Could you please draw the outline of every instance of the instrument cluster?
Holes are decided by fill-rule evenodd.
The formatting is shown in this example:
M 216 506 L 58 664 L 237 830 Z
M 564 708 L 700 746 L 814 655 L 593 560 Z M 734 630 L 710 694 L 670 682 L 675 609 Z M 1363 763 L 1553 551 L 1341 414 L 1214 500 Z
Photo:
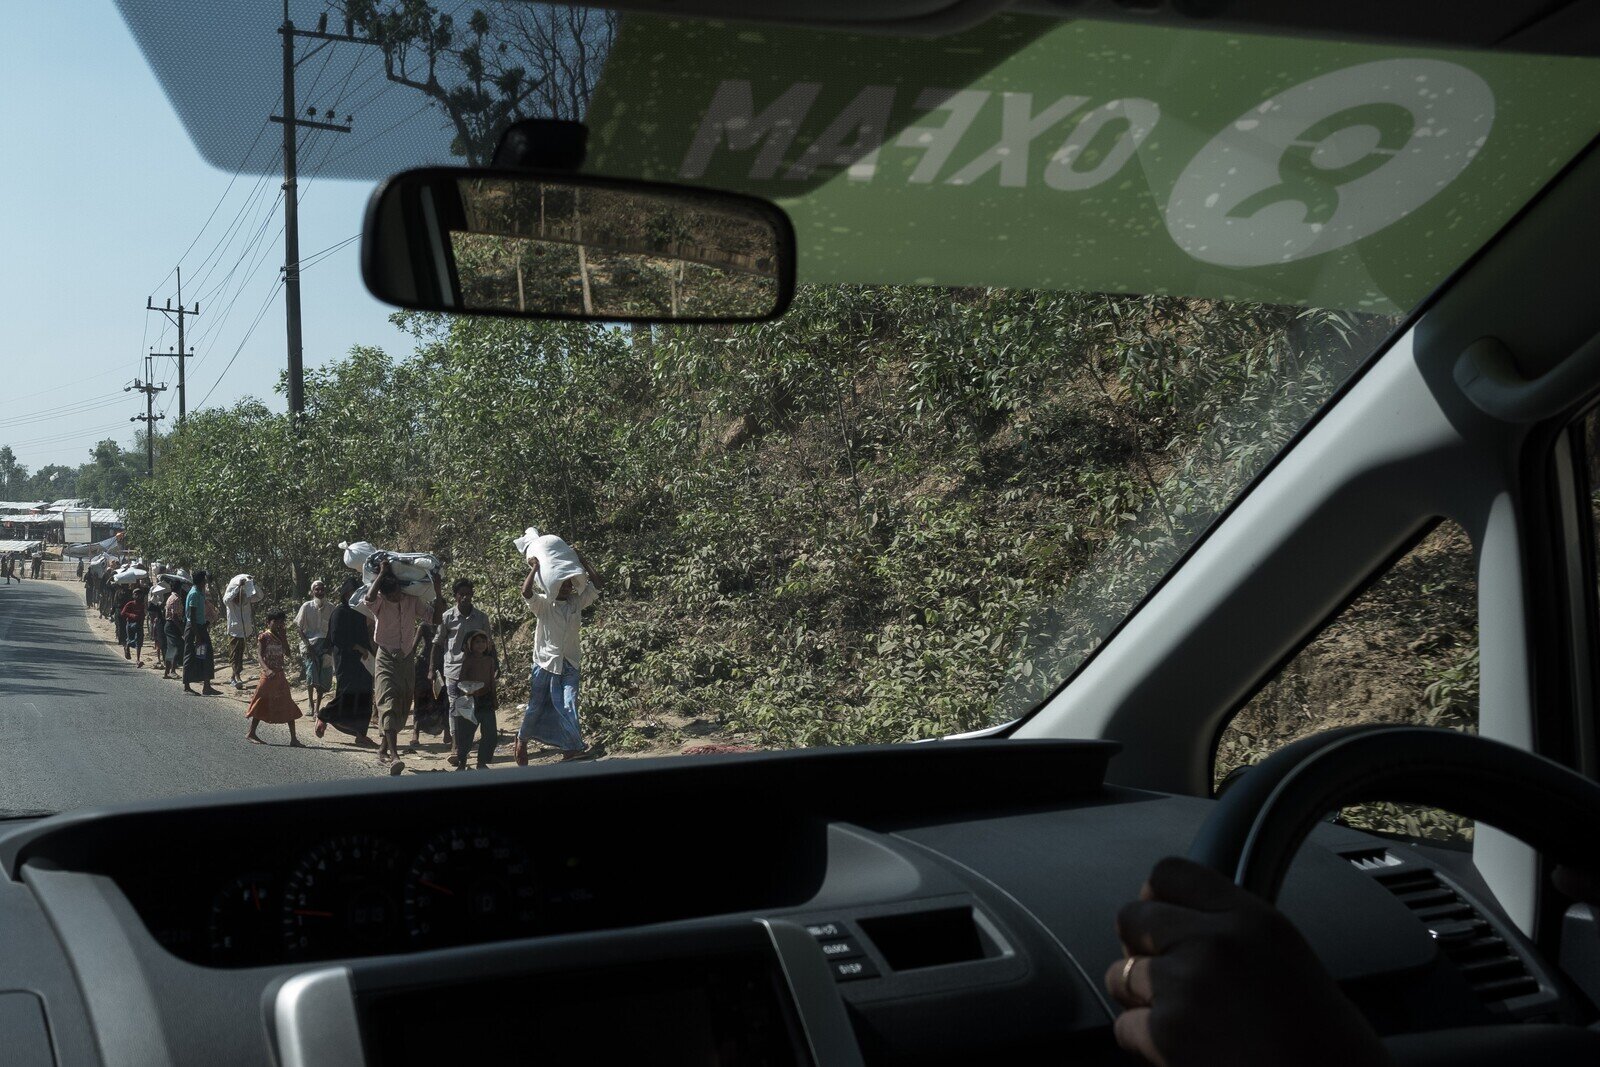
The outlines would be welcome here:
M 536 866 L 526 846 L 502 831 L 486 825 L 456 825 L 405 841 L 396 835 L 349 833 L 319 839 L 288 865 L 268 865 L 239 872 L 214 888 L 203 930 L 173 931 L 170 946 L 219 966 L 239 966 L 391 953 L 527 937 L 549 928 L 593 898 L 583 884 L 581 859 L 558 855 Z

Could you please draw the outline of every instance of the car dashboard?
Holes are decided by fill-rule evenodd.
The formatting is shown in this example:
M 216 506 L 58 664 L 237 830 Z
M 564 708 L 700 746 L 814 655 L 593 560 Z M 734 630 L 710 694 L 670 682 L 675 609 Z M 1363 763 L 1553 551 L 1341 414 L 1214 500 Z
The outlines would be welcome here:
M 61 816 L 10 828 L 0 839 L 0 1045 L 22 1064 L 422 1064 L 464 1054 L 571 1061 L 756 1064 L 1120 1062 L 1100 974 L 1120 952 L 1112 920 L 1158 857 L 1185 851 L 1210 802 L 1106 785 L 1113 743 L 977 740 L 920 745 L 624 761 L 515 773 L 339 783 L 228 794 Z M 1340 983 L 1384 1033 L 1568 1017 L 1569 993 L 1491 902 L 1465 859 L 1328 824 L 1320 826 L 1293 866 L 1280 903 Z

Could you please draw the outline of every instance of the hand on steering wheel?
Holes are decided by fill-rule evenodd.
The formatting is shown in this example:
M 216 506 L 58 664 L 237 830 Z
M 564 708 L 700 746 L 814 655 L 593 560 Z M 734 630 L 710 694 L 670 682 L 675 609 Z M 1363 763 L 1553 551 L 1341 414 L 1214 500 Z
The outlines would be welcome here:
M 1135 902 L 1121 909 L 1116 926 L 1126 954 L 1105 972 L 1105 986 L 1112 997 L 1126 1009 L 1114 1022 L 1117 1043 L 1161 1067 L 1226 1064 L 1232 1067 L 1377 1067 L 1391 1062 L 1376 1034 L 1332 979 L 1298 931 L 1282 913 L 1212 869 L 1173 856 L 1157 863 Z
M 1118 1044 L 1163 1067 L 1223 1063 L 1236 1067 L 1342 1064 L 1357 1067 L 1392 1063 L 1394 1058 L 1273 901 L 1303 840 L 1327 812 L 1363 801 L 1391 800 L 1441 806 L 1519 836 L 1558 862 L 1555 887 L 1573 900 L 1600 898 L 1600 879 L 1591 874 L 1600 833 L 1600 786 L 1554 762 L 1503 744 L 1444 729 L 1388 726 L 1337 729 L 1293 743 L 1258 765 L 1219 801 L 1190 847 L 1193 860 L 1169 858 L 1157 864 L 1139 897 L 1118 915 L 1118 932 L 1126 954 L 1105 972 L 1106 989 L 1126 1009 L 1114 1023 Z M 1600 1036 L 1573 1026 L 1494 1028 L 1492 1059 L 1543 1062 L 1540 1052 L 1577 1049 L 1580 1056 L 1600 1051 Z M 1469 1027 L 1452 1047 L 1468 1051 L 1483 1038 Z

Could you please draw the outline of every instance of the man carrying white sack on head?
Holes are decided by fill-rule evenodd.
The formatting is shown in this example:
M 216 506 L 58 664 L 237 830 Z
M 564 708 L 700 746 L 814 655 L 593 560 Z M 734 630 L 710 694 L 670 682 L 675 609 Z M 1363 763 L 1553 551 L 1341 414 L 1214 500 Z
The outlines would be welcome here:
M 601 586 L 597 574 L 580 552 L 558 537 L 542 535 L 532 528 L 515 543 L 523 551 L 529 570 L 520 593 L 536 618 L 529 700 L 515 744 L 515 761 L 520 767 L 528 764 L 528 742 L 535 741 L 560 750 L 564 761 L 598 756 L 582 739 L 578 715 L 578 691 L 580 676 L 580 628 L 582 611 L 597 600 Z

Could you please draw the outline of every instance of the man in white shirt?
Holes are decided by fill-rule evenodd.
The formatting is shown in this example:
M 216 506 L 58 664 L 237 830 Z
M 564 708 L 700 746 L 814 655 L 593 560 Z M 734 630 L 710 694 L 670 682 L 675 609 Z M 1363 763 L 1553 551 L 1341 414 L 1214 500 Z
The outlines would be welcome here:
M 323 581 L 317 579 L 310 587 L 311 598 L 300 606 L 294 620 L 307 684 L 310 696 L 311 717 L 316 718 L 327 690 L 331 688 L 332 674 L 331 654 L 323 648 L 334 605 L 326 596 L 326 587 Z M 318 736 L 322 735 L 325 725 L 318 723 Z
M 529 560 L 529 573 L 522 586 L 522 597 L 536 618 L 529 700 L 513 751 L 518 766 L 527 766 L 529 741 L 537 741 L 561 751 L 563 761 L 593 757 L 597 754 L 583 742 L 578 716 L 578 690 L 580 675 L 580 631 L 582 611 L 597 599 L 601 588 L 597 574 L 580 552 L 576 552 L 589 580 L 578 592 L 573 578 L 565 579 L 553 594 L 540 581 L 538 560 Z
M 247 646 L 254 635 L 253 624 L 253 605 L 245 596 L 246 581 L 234 583 L 233 591 L 224 598 L 227 632 L 230 644 L 231 684 L 236 690 L 243 689 L 242 674 Z

